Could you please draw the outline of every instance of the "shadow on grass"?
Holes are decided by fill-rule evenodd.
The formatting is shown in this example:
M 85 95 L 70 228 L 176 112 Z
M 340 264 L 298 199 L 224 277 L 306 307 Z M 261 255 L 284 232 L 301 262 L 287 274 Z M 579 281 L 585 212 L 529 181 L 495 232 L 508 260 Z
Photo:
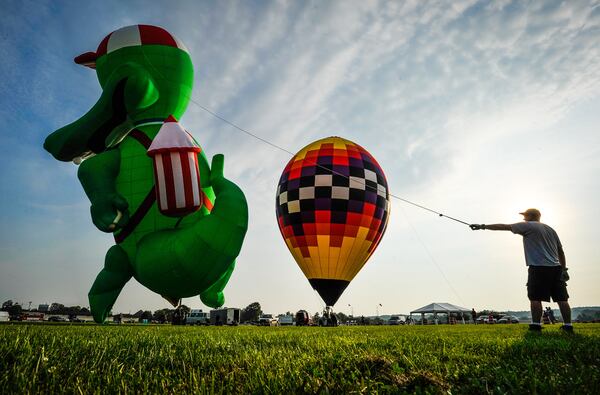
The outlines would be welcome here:
M 580 394 L 600 394 L 600 344 L 596 338 L 581 335 L 577 333 L 564 333 L 553 329 L 540 332 L 526 331 L 520 339 L 516 340 L 475 369 L 468 369 L 451 385 L 453 393 L 499 393 Z

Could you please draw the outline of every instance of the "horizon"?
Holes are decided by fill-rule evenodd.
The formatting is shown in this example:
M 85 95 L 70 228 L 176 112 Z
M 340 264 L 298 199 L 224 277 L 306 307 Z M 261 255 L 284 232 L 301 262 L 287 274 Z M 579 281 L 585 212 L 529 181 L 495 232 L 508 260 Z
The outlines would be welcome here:
M 73 57 L 96 48 L 106 33 L 138 22 L 163 26 L 189 48 L 195 69 L 192 100 L 180 122 L 201 145 L 208 158 L 217 153 L 225 154 L 225 176 L 241 187 L 248 199 L 250 222 L 244 244 L 225 294 L 225 305 L 242 307 L 259 300 L 265 311 L 321 310 L 323 304 L 290 254 L 278 230 L 275 209 L 277 183 L 290 155 L 268 144 L 273 144 L 295 153 L 315 140 L 336 134 L 363 146 L 382 165 L 392 194 L 470 223 L 514 223 L 522 220 L 518 213 L 532 206 L 541 209 L 543 221 L 556 229 L 564 247 L 571 278 L 568 289 L 573 306 L 600 305 L 600 264 L 594 223 L 599 222 L 600 171 L 600 6 L 592 1 L 502 2 L 462 1 L 444 4 L 429 2 L 239 2 L 197 3 L 141 2 L 89 4 L 26 1 L 9 3 L 0 19 L 1 90 L 2 152 L 0 207 L 0 299 L 41 303 L 51 295 L 65 305 L 88 306 L 87 293 L 104 262 L 104 255 L 113 243 L 111 235 L 98 231 L 91 222 L 88 200 L 76 176 L 77 166 L 56 161 L 41 147 L 47 134 L 81 117 L 97 100 L 101 91 L 94 71 L 73 63 Z M 478 310 L 486 306 L 502 312 L 509 306 L 527 311 L 526 272 L 521 237 L 508 232 L 472 231 L 467 227 L 392 198 L 389 224 L 378 248 L 334 306 L 335 311 L 370 316 L 379 308 L 380 315 L 417 308 L 436 300 Z M 112 308 L 122 312 L 144 304 L 153 312 L 171 304 L 131 279 Z M 190 308 L 206 308 L 197 296 L 181 301 Z M 234 123 L 268 143 L 240 132 L 226 122 Z

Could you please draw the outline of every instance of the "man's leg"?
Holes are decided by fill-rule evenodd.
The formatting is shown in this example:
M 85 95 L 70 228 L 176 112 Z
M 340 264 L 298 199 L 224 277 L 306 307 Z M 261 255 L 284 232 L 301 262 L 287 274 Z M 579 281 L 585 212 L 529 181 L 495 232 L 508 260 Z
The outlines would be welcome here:
M 532 320 L 532 324 L 541 325 L 542 309 L 542 302 L 540 301 L 536 301 L 532 300 L 530 301 Z
M 568 301 L 559 301 L 557 303 L 560 309 L 561 314 L 563 321 L 564 325 L 571 325 L 571 309 L 569 304 Z

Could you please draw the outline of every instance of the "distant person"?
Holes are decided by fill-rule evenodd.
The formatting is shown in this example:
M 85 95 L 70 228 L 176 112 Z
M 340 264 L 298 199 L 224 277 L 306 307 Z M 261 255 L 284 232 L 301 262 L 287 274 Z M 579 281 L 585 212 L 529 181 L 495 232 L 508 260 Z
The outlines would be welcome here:
M 473 308 L 471 312 L 471 316 L 474 324 L 477 324 L 476 318 L 477 320 L 477 314 L 475 309 Z
M 560 309 L 564 324 L 561 329 L 569 333 L 573 332 L 571 320 L 571 309 L 568 302 L 569 297 L 566 287 L 569 276 L 567 271 L 565 255 L 559 238 L 556 232 L 549 226 L 540 222 L 541 214 L 539 210 L 532 208 L 520 213 L 524 218 L 524 222 L 512 224 L 494 224 L 490 225 L 480 224 L 469 225 L 472 230 L 488 230 L 511 231 L 522 236 L 526 263 L 528 267 L 528 276 L 527 289 L 530 302 L 532 319 L 529 329 L 533 331 L 541 331 L 542 301 L 550 302 L 550 298 L 557 303 Z
M 553 324 L 556 322 L 556 318 L 555 318 L 553 310 L 549 307 L 547 307 L 546 310 L 550 323 Z

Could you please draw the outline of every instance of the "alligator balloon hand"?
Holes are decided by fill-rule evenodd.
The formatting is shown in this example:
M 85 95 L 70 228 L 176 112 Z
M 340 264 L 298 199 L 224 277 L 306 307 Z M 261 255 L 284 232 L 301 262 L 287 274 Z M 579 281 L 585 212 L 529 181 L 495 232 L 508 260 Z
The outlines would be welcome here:
M 172 123 L 183 114 L 191 96 L 193 69 L 189 53 L 180 41 L 162 28 L 145 25 L 134 25 L 117 30 L 102 40 L 96 52 L 89 52 L 75 58 L 75 62 L 95 69 L 102 89 L 102 95 L 96 104 L 80 119 L 56 131 L 47 137 L 44 146 L 57 160 L 80 163 L 78 177 L 91 203 L 92 222 L 102 231 L 114 233 L 116 244 L 107 251 L 104 265 L 88 294 L 91 310 L 96 322 L 104 322 L 123 287 L 133 277 L 146 287 L 161 295 L 176 306 L 183 297 L 198 295 L 207 306 L 218 307 L 224 303 L 223 290 L 231 275 L 247 229 L 248 211 L 244 194 L 236 185 L 223 177 L 224 156 L 214 155 L 210 169 L 204 154 L 186 131 L 179 135 L 187 143 L 183 147 L 157 148 L 163 155 L 160 161 L 149 155 L 148 148 L 160 140 L 166 119 L 181 132 L 182 128 Z M 175 176 L 189 179 L 155 181 L 155 173 L 170 172 Z M 179 205 L 189 197 L 196 202 L 188 213 L 182 216 Z M 163 206 L 178 205 L 170 215 Z M 194 177 L 194 160 L 200 177 Z

